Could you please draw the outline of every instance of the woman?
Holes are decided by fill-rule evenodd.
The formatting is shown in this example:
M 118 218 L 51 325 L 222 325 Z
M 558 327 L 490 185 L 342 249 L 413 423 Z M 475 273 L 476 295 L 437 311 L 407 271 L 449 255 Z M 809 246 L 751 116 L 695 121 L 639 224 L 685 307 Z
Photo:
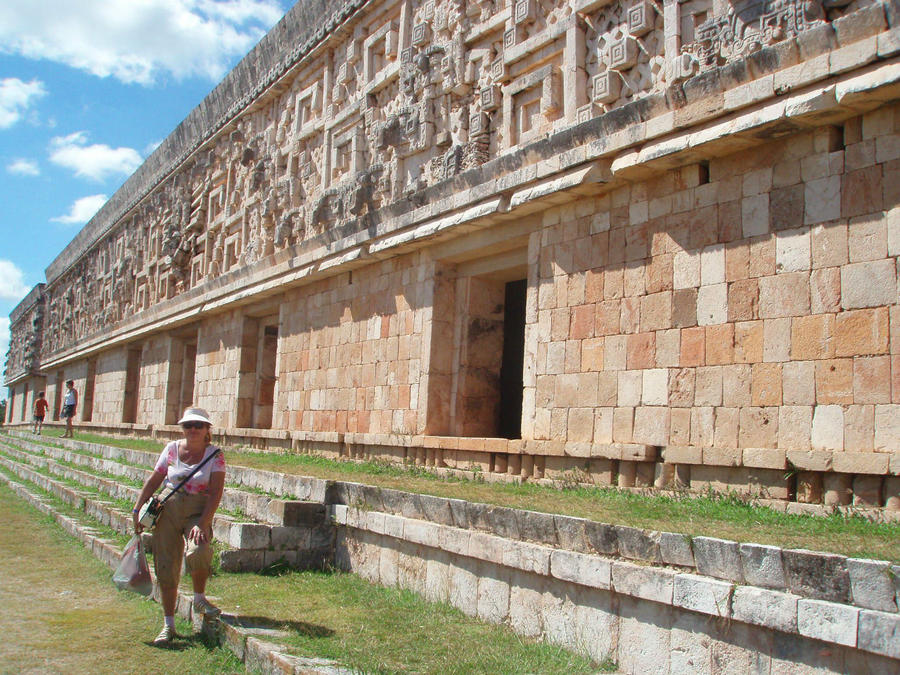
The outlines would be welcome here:
M 155 572 L 160 589 L 164 614 L 164 625 L 153 644 L 159 646 L 168 645 L 176 636 L 174 619 L 183 554 L 194 585 L 193 612 L 215 617 L 221 612 L 205 598 L 205 587 L 211 570 L 212 554 L 212 521 L 223 494 L 225 478 L 225 462 L 221 452 L 215 458 L 207 462 L 182 488 L 166 501 L 154 528 L 152 548 Z M 138 511 L 164 481 L 167 489 L 173 489 L 200 463 L 218 450 L 211 442 L 209 414 L 201 408 L 187 408 L 179 423 L 184 431 L 184 439 L 170 442 L 163 450 L 150 477 L 146 481 L 133 510 L 134 530 L 139 533 L 144 529 L 138 520 Z
M 78 395 L 75 389 L 73 380 L 67 380 L 66 385 L 67 389 L 64 396 L 63 407 L 61 415 L 66 421 L 66 429 L 63 438 L 73 438 L 73 419 L 77 406 Z

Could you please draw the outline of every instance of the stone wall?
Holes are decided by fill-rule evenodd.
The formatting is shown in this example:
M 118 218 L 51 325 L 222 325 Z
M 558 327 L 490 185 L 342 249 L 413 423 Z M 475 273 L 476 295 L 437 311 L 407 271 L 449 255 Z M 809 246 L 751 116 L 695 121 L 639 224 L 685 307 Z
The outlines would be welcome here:
M 122 421 L 123 393 L 126 387 L 127 357 L 127 349 L 122 348 L 109 351 L 98 357 L 94 388 L 93 412 L 92 419 L 99 423 L 117 423 Z

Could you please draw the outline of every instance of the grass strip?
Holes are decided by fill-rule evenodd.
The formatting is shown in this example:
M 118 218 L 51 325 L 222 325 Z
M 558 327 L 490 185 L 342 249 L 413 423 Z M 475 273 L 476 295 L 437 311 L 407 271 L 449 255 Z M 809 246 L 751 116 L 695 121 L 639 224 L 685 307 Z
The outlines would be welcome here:
M 188 623 L 179 619 L 177 629 L 182 636 L 171 649 L 158 649 L 149 644 L 160 628 L 161 614 L 157 605 L 131 593 L 116 591 L 110 580 L 110 570 L 63 530 L 51 517 L 41 513 L 18 497 L 8 485 L 0 484 L 0 604 L 0 632 L 5 637 L 0 643 L 0 671 L 5 673 L 32 672 L 52 672 L 76 675 L 142 675 L 151 671 L 181 673 L 187 675 L 246 672 L 241 662 L 228 650 L 194 635 Z

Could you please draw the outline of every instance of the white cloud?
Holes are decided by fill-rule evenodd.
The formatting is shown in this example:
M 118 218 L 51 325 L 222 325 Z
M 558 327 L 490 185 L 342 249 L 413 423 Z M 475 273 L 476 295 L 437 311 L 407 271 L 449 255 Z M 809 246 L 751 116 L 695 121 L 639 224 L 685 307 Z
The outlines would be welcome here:
M 26 176 L 36 176 L 40 175 L 40 170 L 38 164 L 34 161 L 22 158 L 18 158 L 9 163 L 6 168 L 7 172 L 11 174 Z
M 8 128 L 15 124 L 35 101 L 47 93 L 42 82 L 38 80 L 33 80 L 25 82 L 17 78 L 0 79 L 0 129 Z M 0 14 L 6 11 L 0 7 Z M 2 51 L 2 43 L 0 43 L 0 51 Z
M 112 76 L 126 83 L 152 84 L 160 75 L 170 74 L 178 79 L 193 76 L 204 77 L 214 81 L 221 79 L 232 59 L 247 52 L 285 12 L 276 0 L 83 0 L 77 3 L 70 0 L 4 0 L 0 5 L 0 51 L 29 58 L 56 61 L 101 77 Z
M 88 137 L 85 132 L 78 132 L 65 136 L 52 138 L 50 146 L 50 160 L 57 165 L 73 170 L 76 176 L 92 178 L 101 182 L 111 175 L 131 175 L 140 165 L 143 159 L 135 149 L 123 147 L 113 148 L 104 144 L 87 145 Z
M 82 224 L 87 222 L 103 205 L 107 201 L 108 196 L 101 194 L 80 198 L 71 205 L 69 213 L 63 216 L 51 218 L 52 221 L 67 224 Z
M 24 297 L 31 289 L 24 283 L 24 273 L 14 263 L 8 260 L 0 259 L 0 300 L 14 301 L 18 301 Z

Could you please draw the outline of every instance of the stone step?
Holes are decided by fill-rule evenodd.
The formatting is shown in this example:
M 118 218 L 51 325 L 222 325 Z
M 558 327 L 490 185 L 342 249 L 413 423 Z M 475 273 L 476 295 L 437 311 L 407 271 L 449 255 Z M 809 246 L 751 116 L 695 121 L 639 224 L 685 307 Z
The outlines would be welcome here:
M 277 526 L 296 527 L 314 527 L 320 524 L 325 516 L 325 508 L 321 501 L 287 500 L 244 490 L 229 484 L 226 488 L 221 505 L 226 510 L 243 512 L 252 520 Z M 135 457 L 131 451 L 125 451 L 118 457 L 99 457 L 84 450 L 66 449 L 45 445 L 19 437 L 16 443 L 20 449 L 40 454 L 60 460 L 143 483 L 151 473 L 151 469 L 145 467 L 152 466 L 156 459 L 153 453 L 144 453 L 138 466 L 133 466 Z

